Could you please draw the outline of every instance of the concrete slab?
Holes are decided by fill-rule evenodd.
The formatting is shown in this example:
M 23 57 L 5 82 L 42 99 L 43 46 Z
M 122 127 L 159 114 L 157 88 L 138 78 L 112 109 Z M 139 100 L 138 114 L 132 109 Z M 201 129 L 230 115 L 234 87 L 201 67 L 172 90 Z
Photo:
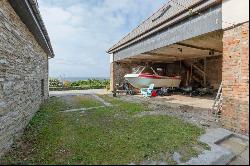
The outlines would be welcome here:
M 239 156 L 244 160 L 248 160 L 248 164 L 249 162 L 249 145 L 248 148 Z
M 232 132 L 225 129 L 219 128 L 212 130 L 209 131 L 205 134 L 200 137 L 200 141 L 205 143 L 209 145 L 211 149 L 210 150 L 206 150 L 196 158 L 191 158 L 188 162 L 180 164 L 183 165 L 222 165 L 238 163 L 239 164 L 244 163 L 248 163 L 249 161 L 249 149 L 244 151 L 243 153 L 239 154 L 242 150 L 244 144 L 244 147 L 249 146 L 249 142 L 244 142 L 247 138 L 248 137 L 241 138 L 236 134 L 232 133 Z M 237 145 L 242 145 L 242 147 L 238 148 L 234 148 L 234 146 L 239 146 Z M 231 161 L 236 157 L 237 160 Z M 237 155 L 241 156 L 237 158 Z
M 61 96 L 74 95 L 89 94 L 109 94 L 109 92 L 105 89 L 91 89 L 87 90 L 76 90 L 60 91 L 50 91 L 49 94 L 51 96 Z
M 231 161 L 231 160 L 234 156 L 234 154 L 228 150 L 225 150 L 225 149 L 215 145 L 210 145 L 211 149 L 210 151 L 206 150 L 196 158 L 193 158 L 187 162 L 182 165 L 225 165 L 229 162 Z
M 97 107 L 93 107 L 85 108 L 73 109 L 62 111 L 63 112 L 70 112 L 83 111 L 94 109 L 103 108 L 108 106 L 99 106 Z
M 83 112 L 87 110 L 102 108 L 107 107 L 113 106 L 112 104 L 106 101 L 100 97 L 93 93 L 94 94 L 83 94 L 81 95 L 90 96 L 94 99 L 101 102 L 103 105 L 101 106 L 92 107 L 84 108 L 86 107 L 75 109 L 71 109 L 63 111 L 61 112 L 72 112 L 81 111 Z M 66 94 L 67 97 L 70 95 Z
M 248 145 L 248 143 L 240 138 L 239 138 L 235 136 L 232 136 L 227 139 L 221 142 L 219 145 L 227 149 L 228 149 L 237 155 L 238 155 L 245 151 Z
M 223 140 L 229 137 L 233 134 L 232 132 L 222 128 L 218 128 L 213 130 L 212 130 L 204 135 L 203 134 L 200 138 L 200 141 L 204 142 L 208 144 L 214 144 L 218 143 Z
M 230 165 L 249 165 L 249 146 L 244 152 L 237 157 L 235 157 L 237 158 L 228 164 Z

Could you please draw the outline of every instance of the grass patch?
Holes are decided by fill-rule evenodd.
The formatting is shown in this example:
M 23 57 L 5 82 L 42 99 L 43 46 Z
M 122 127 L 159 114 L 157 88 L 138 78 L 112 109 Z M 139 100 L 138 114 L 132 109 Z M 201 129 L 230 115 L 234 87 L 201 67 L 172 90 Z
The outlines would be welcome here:
M 63 99 L 67 106 L 66 105 L 66 109 L 72 109 L 85 108 L 101 106 L 103 105 L 100 101 L 94 100 L 88 96 L 72 96 L 68 97 L 69 96 L 61 98 Z M 63 109 L 65 109 L 64 107 Z
M 183 122 L 179 119 L 167 116 L 146 116 L 138 118 L 134 117 L 133 115 L 143 111 L 150 111 L 141 104 L 129 103 L 107 96 L 102 96 L 106 101 L 118 106 L 114 107 L 108 107 L 85 111 L 85 113 L 74 112 L 70 113 L 62 113 L 61 110 L 65 110 L 69 107 L 69 103 L 59 98 L 52 98 L 38 111 L 25 130 L 23 135 L 15 144 L 13 149 L 1 159 L 0 163 L 7 164 L 120 164 L 139 163 L 145 160 L 159 160 L 167 161 L 170 165 L 175 163 L 171 157 L 174 152 L 185 149 L 186 153 L 192 152 L 192 155 L 186 157 L 185 160 L 193 156 L 193 145 L 198 145 L 197 139 L 204 131 L 196 126 Z M 82 98 L 72 98 L 78 105 L 97 106 L 99 103 L 92 99 Z
M 85 107 L 83 108 L 94 107 L 101 106 L 102 104 L 102 103 L 96 100 L 94 100 L 91 98 L 84 96 L 76 96 L 72 97 L 70 101 L 71 101 L 71 104 L 73 104 L 74 108 L 80 108 Z

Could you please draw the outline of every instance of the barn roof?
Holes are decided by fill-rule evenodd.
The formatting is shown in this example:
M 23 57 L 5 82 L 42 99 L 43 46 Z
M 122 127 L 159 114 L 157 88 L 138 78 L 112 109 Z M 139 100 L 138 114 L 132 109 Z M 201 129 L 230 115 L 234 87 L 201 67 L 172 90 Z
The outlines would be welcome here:
M 194 9 L 203 6 L 199 10 L 203 9 L 207 7 L 212 4 L 220 2 L 220 0 L 170 0 L 156 12 L 138 26 L 118 42 L 114 45 L 106 52 L 111 53 L 121 50 L 123 48 L 136 42 L 136 39 L 141 38 L 145 38 L 153 33 L 155 33 L 163 28 L 165 28 L 171 24 L 174 24 L 180 21 L 181 21 L 180 16 L 190 12 Z

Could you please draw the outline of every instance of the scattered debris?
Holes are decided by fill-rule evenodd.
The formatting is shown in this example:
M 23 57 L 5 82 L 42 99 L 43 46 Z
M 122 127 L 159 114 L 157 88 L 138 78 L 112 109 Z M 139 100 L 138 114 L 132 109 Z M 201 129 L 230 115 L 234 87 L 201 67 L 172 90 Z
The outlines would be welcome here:
M 195 89 L 195 90 L 191 92 L 191 96 L 197 96 L 212 95 L 213 93 L 213 92 L 211 88 L 199 88 Z
M 129 83 L 125 81 L 125 82 L 120 85 L 118 84 L 116 84 L 115 89 L 116 90 L 112 91 L 113 95 L 114 98 L 115 96 L 116 98 L 117 94 L 124 93 L 127 95 L 136 95 L 136 91 Z
M 188 95 L 187 94 L 191 96 L 192 91 L 193 93 L 193 88 L 190 86 L 186 87 L 184 87 L 180 88 L 180 92 L 184 95 Z
M 157 90 L 157 95 L 160 96 L 167 96 L 171 95 L 172 92 L 173 94 L 173 88 L 162 88 Z

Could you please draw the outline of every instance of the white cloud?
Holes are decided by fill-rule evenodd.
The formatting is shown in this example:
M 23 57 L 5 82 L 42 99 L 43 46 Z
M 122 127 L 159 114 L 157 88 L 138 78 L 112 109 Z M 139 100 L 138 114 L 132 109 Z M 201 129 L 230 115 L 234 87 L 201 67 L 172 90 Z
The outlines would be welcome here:
M 55 53 L 55 58 L 50 60 L 50 76 L 59 76 L 64 74 L 68 77 L 80 77 L 103 76 L 109 76 L 109 57 L 105 51 L 150 15 L 166 1 L 164 0 L 96 0 L 40 0 L 39 2 L 40 10 L 52 42 Z

